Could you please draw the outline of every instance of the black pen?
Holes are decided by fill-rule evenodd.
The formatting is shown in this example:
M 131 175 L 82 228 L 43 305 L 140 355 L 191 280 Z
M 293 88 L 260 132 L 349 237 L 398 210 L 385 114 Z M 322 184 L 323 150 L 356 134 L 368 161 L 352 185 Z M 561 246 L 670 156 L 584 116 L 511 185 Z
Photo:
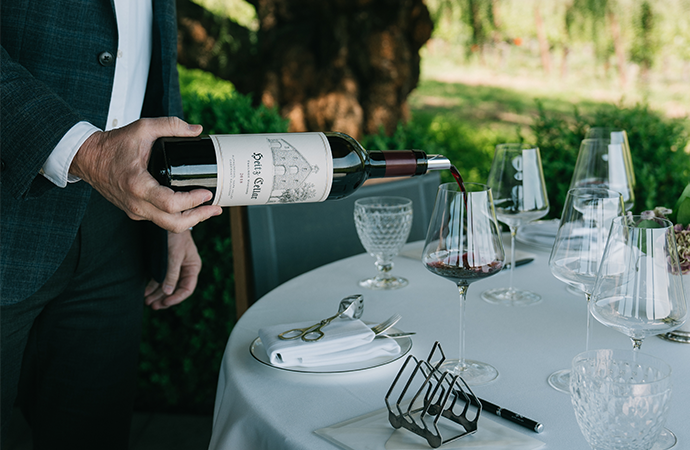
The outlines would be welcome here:
M 534 262 L 534 258 L 522 258 L 524 259 L 520 259 L 516 260 L 515 266 L 518 267 L 532 262 L 533 260 Z M 511 264 L 509 263 L 511 262 L 507 262 L 504 267 L 504 269 L 509 269 Z
M 482 410 L 498 416 L 529 429 L 537 433 L 542 433 L 544 426 L 542 424 L 509 410 L 503 408 L 499 406 L 480 398 L 477 398 L 482 405 Z M 470 396 L 470 400 L 473 405 L 477 406 L 476 402 L 473 397 Z

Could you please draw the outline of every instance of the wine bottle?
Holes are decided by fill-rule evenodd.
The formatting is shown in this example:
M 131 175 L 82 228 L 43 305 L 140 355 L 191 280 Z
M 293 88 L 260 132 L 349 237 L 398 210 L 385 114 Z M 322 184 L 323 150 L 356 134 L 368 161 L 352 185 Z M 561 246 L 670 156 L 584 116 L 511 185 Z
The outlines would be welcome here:
M 194 137 L 160 137 L 153 145 L 148 170 L 160 184 L 177 191 L 188 191 L 201 188 L 214 192 L 213 205 L 234 206 L 257 204 L 312 202 L 343 198 L 351 194 L 369 178 L 374 178 L 422 175 L 429 170 L 451 169 L 451 162 L 441 155 L 428 156 L 421 150 L 366 151 L 355 139 L 343 133 L 328 132 L 324 133 L 296 133 L 217 135 Z

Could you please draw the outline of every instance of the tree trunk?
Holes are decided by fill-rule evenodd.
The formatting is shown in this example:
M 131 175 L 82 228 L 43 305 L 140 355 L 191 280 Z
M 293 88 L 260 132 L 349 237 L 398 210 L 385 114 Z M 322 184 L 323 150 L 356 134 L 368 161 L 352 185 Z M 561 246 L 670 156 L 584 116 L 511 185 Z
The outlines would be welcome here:
M 549 50 L 549 44 L 546 35 L 542 18 L 539 10 L 539 6 L 537 4 L 534 9 L 535 21 L 536 29 L 538 38 L 541 57 L 542 64 L 545 74 L 548 75 L 551 73 L 551 66 Z
M 610 23 L 613 41 L 617 64 L 617 68 L 619 77 L 619 81 L 622 88 L 625 88 L 627 84 L 625 54 L 620 33 L 620 28 L 615 14 L 611 11 L 609 11 L 608 15 Z
M 231 81 L 240 92 L 250 92 L 255 82 L 254 78 L 256 69 L 252 67 L 255 56 L 255 45 L 252 39 L 252 32 L 227 18 L 217 16 L 190 0 L 177 0 L 178 30 L 178 62 L 188 68 L 198 68 L 212 73 L 220 78 Z
M 568 44 L 567 43 L 563 45 L 562 55 L 560 75 L 562 80 L 566 80 L 568 75 L 568 58 L 570 51 Z
M 200 67 L 234 83 L 241 93 L 254 93 L 256 100 L 275 107 L 291 120 L 290 131 L 342 131 L 358 138 L 363 134 L 377 133 L 381 127 L 389 134 L 408 116 L 407 98 L 419 79 L 419 49 L 430 37 L 433 24 L 423 0 L 248 0 L 256 8 L 260 23 L 257 44 L 251 45 L 251 33 L 228 20 L 219 19 L 188 0 L 178 0 L 179 62 L 188 67 Z

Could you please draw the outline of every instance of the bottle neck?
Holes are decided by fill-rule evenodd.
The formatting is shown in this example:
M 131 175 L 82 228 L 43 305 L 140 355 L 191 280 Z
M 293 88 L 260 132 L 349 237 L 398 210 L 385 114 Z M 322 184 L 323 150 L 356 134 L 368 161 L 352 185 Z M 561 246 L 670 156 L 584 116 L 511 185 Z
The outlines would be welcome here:
M 376 178 L 390 177 L 413 176 L 422 175 L 426 173 L 430 170 L 443 170 L 450 169 L 451 165 L 450 161 L 446 158 L 440 155 L 433 155 L 427 156 L 424 152 L 417 150 L 391 150 L 383 151 L 371 150 L 368 152 L 369 158 L 369 176 Z

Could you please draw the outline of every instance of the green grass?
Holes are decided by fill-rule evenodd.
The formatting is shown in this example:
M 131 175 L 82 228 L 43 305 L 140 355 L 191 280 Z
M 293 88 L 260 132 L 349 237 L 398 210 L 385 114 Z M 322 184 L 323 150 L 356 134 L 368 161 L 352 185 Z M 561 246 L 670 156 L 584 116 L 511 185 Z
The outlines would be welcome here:
M 422 75 L 418 86 L 408 98 L 413 116 L 440 115 L 452 117 L 478 129 L 486 128 L 513 137 L 517 128 L 523 136 L 529 137 L 531 132 L 529 128 L 537 113 L 536 100 L 540 101 L 547 112 L 571 117 L 576 107 L 581 114 L 588 115 L 605 105 L 633 106 L 637 104 L 647 104 L 653 110 L 670 118 L 687 118 L 690 113 L 690 90 L 681 68 L 671 72 L 661 70 L 653 72 L 649 83 L 643 84 L 636 78 L 629 77 L 627 86 L 621 87 L 614 70 L 607 71 L 590 63 L 583 54 L 572 54 L 566 75 L 561 77 L 556 58 L 552 61 L 555 66 L 551 75 L 545 75 L 538 63 L 538 56 L 515 50 L 510 64 L 500 64 L 497 56 L 490 53 L 486 56 L 484 66 L 475 60 L 457 59 L 456 52 L 424 49 L 422 51 Z
M 574 104 L 570 99 L 544 95 L 538 95 L 520 90 L 493 86 L 471 85 L 460 83 L 445 82 L 431 79 L 423 79 L 410 98 L 410 106 L 414 114 L 435 116 L 439 115 L 450 116 L 463 121 L 472 127 L 485 127 L 509 134 L 518 128 L 526 132 L 537 113 L 536 100 L 540 100 L 548 111 L 572 115 L 575 104 L 583 112 L 591 111 L 605 103 L 585 99 Z

